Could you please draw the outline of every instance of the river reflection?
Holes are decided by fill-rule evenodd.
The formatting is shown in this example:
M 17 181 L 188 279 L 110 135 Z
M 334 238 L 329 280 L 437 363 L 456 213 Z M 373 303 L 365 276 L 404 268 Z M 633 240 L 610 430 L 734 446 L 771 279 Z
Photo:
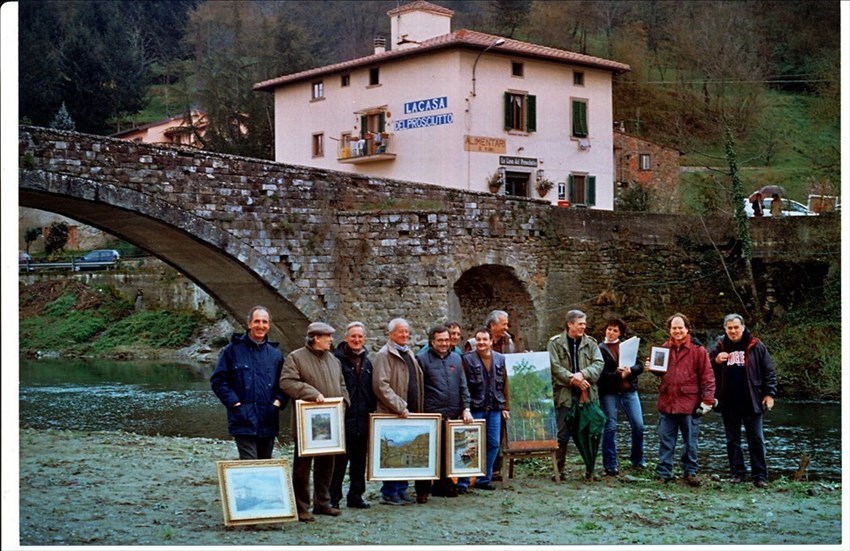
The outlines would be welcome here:
M 214 366 L 202 365 L 182 365 L 136 361 L 22 360 L 20 364 L 20 423 L 22 427 L 99 431 L 119 430 L 151 435 L 227 438 L 225 409 L 211 391 L 208 379 Z M 841 402 L 796 401 L 780 399 L 764 421 L 771 478 L 782 475 L 791 477 L 796 469 L 801 452 L 811 455 L 810 478 L 839 479 L 841 474 Z M 722 420 L 719 414 L 711 413 L 704 417 L 700 430 L 700 454 L 701 472 L 726 474 L 728 469 Z M 658 451 L 656 395 L 644 395 L 642 399 L 646 430 L 645 447 L 646 460 L 654 463 Z M 621 414 L 617 437 L 620 462 L 629 456 L 629 427 Z M 290 407 L 281 414 L 281 435 L 289 439 Z M 574 446 L 570 443 L 569 454 L 576 454 Z M 676 454 L 681 453 L 681 441 Z M 597 464 L 601 470 L 601 456 Z
M 211 391 L 209 379 L 214 366 L 202 365 L 184 365 L 137 361 L 25 360 L 20 360 L 20 423 L 22 427 L 76 430 L 119 430 L 151 435 L 228 438 L 225 408 Z M 281 416 L 281 434 L 289 438 L 290 412 L 288 408 Z

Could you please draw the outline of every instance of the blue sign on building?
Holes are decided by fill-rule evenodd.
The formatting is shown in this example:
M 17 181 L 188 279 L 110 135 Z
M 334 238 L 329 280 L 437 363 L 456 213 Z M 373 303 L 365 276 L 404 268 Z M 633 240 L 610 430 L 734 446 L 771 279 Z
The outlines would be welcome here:
M 447 96 L 438 97 L 413 101 L 404 103 L 403 114 L 411 114 L 424 112 L 433 110 L 446 109 L 448 106 Z

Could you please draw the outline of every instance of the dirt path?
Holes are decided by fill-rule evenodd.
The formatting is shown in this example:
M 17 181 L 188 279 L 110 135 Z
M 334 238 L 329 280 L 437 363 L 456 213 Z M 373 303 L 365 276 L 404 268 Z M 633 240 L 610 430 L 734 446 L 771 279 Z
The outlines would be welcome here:
M 804 483 L 775 481 L 767 491 L 710 479 L 698 490 L 676 483 L 658 485 L 648 473 L 588 483 L 581 479 L 578 463 L 566 481 L 557 485 L 544 475 L 514 479 L 507 488 L 493 492 L 480 491 L 453 499 L 432 497 L 427 505 L 393 507 L 377 504 L 379 482 L 370 482 L 366 497 L 374 503 L 370 510 L 344 510 L 341 518 L 319 517 L 314 524 L 292 523 L 227 529 L 223 524 L 215 460 L 236 458 L 235 445 L 230 441 L 195 438 L 152 437 L 123 433 L 22 430 L 20 434 L 20 544 L 42 546 L 89 545 L 273 545 L 449 545 L 472 544 L 530 545 L 667 544 L 690 545 L 721 544 L 842 544 L 841 484 Z M 4 544 L 14 529 L 4 525 Z

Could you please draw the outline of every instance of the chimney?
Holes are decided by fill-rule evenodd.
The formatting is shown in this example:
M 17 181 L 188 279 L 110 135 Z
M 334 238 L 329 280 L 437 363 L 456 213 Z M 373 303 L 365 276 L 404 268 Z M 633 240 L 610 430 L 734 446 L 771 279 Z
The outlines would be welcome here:
M 376 37 L 374 39 L 374 53 L 375 55 L 384 53 L 386 50 L 386 38 Z

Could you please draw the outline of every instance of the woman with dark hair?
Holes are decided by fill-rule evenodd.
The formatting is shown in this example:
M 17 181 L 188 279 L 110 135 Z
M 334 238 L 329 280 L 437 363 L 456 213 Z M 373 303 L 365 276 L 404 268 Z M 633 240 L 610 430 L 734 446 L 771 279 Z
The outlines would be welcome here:
M 622 409 L 629 423 L 631 430 L 631 445 L 630 462 L 633 467 L 641 468 L 645 467 L 644 454 L 644 426 L 641 406 L 637 390 L 638 384 L 637 379 L 645 367 L 638 361 L 632 366 L 619 367 L 619 345 L 626 332 L 625 322 L 618 318 L 613 318 L 608 321 L 605 327 L 605 336 L 599 347 L 604 360 L 604 367 L 598 383 L 600 403 L 607 419 L 603 434 L 602 445 L 603 468 L 606 475 L 615 476 L 619 475 L 616 442 L 616 434 L 618 410 Z

